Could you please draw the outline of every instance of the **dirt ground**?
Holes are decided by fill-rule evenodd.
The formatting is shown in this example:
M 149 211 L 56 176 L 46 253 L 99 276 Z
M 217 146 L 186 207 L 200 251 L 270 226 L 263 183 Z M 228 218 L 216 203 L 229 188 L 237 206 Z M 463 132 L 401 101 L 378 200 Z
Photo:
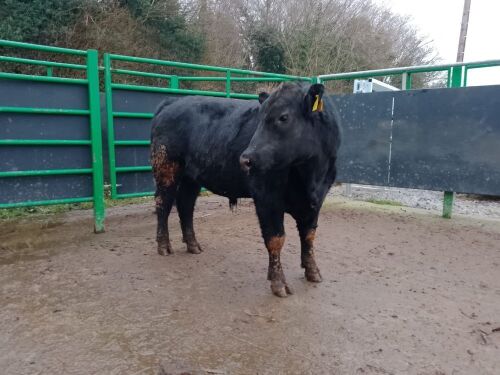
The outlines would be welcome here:
M 324 281 L 316 286 L 306 282 L 299 264 L 300 252 L 299 242 L 292 219 L 286 218 L 287 238 L 283 258 L 287 279 L 295 290 L 295 295 L 282 299 L 272 296 L 266 278 L 267 258 L 251 203 L 244 200 L 236 213 L 230 213 L 226 200 L 212 196 L 199 199 L 195 222 L 199 240 L 206 251 L 200 255 L 187 254 L 181 240 L 177 217 L 170 221 L 175 255 L 164 257 L 157 256 L 154 238 L 155 222 L 152 204 L 112 208 L 108 211 L 107 232 L 99 235 L 91 233 L 92 224 L 90 212 L 74 212 L 49 218 L 0 224 L 0 374 L 153 374 L 185 371 L 198 374 L 414 374 L 429 375 L 474 374 L 500 374 L 500 221 L 460 217 L 445 221 L 432 213 L 400 207 L 388 207 L 339 199 L 327 202 L 322 212 L 316 239 L 317 259 Z

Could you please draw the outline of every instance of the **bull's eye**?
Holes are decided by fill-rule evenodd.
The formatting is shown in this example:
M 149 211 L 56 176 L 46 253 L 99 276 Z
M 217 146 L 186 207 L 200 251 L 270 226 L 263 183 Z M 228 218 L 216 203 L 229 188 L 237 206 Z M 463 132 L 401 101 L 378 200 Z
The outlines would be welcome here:
M 284 114 L 280 116 L 279 119 L 280 122 L 284 122 L 288 121 L 288 114 Z

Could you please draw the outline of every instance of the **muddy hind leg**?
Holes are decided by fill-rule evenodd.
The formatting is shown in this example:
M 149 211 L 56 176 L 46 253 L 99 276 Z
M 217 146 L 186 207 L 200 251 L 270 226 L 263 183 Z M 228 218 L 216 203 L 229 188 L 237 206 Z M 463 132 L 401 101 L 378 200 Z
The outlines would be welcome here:
M 156 238 L 158 246 L 158 253 L 161 255 L 167 255 L 173 252 L 169 237 L 168 220 L 176 195 L 176 186 L 162 187 L 158 186 L 156 190 L 155 197 L 157 220 L 157 234 Z
M 158 253 L 161 255 L 167 255 L 172 253 L 172 249 L 169 237 L 168 224 L 168 219 L 173 205 L 176 199 L 180 170 L 179 163 L 169 159 L 164 145 L 160 145 L 152 150 L 151 159 L 153 173 L 156 183 L 156 189 L 155 198 L 157 218 L 157 233 Z
M 177 198 L 177 208 L 180 220 L 183 236 L 183 240 L 186 244 L 188 253 L 197 254 L 203 251 L 196 239 L 193 224 L 193 214 L 196 200 L 198 196 L 201 186 L 194 181 L 186 177 L 184 177 L 181 181 L 178 191 Z

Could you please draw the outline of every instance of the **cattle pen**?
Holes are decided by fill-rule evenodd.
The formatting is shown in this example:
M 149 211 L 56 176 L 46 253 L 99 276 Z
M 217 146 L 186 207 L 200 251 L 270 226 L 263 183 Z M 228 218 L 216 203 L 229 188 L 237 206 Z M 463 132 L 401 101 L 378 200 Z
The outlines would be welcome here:
M 500 86 L 467 87 L 468 77 L 474 70 L 500 66 L 500 60 L 387 69 L 306 77 L 277 74 L 29 44 L 1 40 L 0 49 L 0 210 L 0 280 L 0 367 L 5 374 L 155 374 L 497 374 L 500 368 L 500 218 L 452 214 L 456 193 L 492 197 L 500 195 Z M 285 300 L 274 298 L 265 286 L 266 258 L 252 201 L 242 199 L 234 213 L 228 210 L 226 200 L 206 192 L 198 201 L 194 221 L 205 252 L 199 256 L 185 253 L 178 224 L 172 222 L 173 256 L 157 256 L 154 235 L 153 181 L 149 161 L 150 121 L 157 106 L 168 95 L 202 95 L 254 101 L 261 87 L 287 81 L 325 84 L 339 111 L 344 139 L 338 161 L 340 183 L 443 191 L 442 211 L 427 211 L 395 204 L 377 204 L 348 199 L 335 187 L 321 210 L 316 246 L 324 283 L 313 285 L 306 283 L 300 265 L 300 242 L 291 219 L 286 219 L 287 238 L 282 259 L 296 293 Z M 402 90 L 364 94 L 336 94 L 337 81 L 351 87 L 353 79 L 392 77 Z M 414 86 L 419 74 L 442 73 L 442 87 L 430 89 Z M 53 205 L 58 208 L 37 214 L 33 207 Z

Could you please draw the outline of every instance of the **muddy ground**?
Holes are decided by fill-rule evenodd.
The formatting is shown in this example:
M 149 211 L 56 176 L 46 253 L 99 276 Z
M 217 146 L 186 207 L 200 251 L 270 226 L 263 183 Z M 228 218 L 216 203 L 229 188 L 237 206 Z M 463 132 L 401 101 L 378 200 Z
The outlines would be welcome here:
M 0 224 L 0 374 L 157 374 L 162 365 L 165 372 L 182 369 L 201 374 L 500 374 L 500 221 L 460 217 L 445 221 L 433 213 L 399 207 L 386 207 L 338 199 L 327 203 L 322 212 L 316 243 L 318 263 L 325 281 L 317 286 L 306 282 L 299 266 L 299 242 L 292 220 L 287 218 L 287 241 L 282 259 L 288 279 L 296 294 L 283 300 L 273 296 L 266 281 L 267 259 L 251 202 L 242 202 L 236 214 L 229 211 L 225 200 L 213 196 L 199 198 L 195 224 L 205 252 L 200 255 L 187 254 L 181 240 L 177 218 L 170 221 L 175 255 L 164 257 L 157 256 L 154 238 L 153 204 L 109 209 L 106 234 L 93 235 L 90 212 L 74 212 L 49 218 Z

